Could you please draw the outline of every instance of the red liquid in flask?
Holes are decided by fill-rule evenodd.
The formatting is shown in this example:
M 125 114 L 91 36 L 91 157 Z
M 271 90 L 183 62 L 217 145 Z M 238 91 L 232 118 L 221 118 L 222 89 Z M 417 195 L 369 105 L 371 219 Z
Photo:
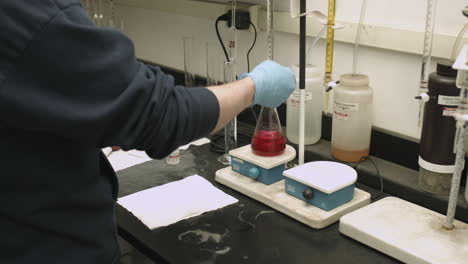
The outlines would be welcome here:
M 279 131 L 260 130 L 254 135 L 251 147 L 254 154 L 261 156 L 275 156 L 279 155 L 283 153 L 286 147 L 285 139 L 282 133 Z

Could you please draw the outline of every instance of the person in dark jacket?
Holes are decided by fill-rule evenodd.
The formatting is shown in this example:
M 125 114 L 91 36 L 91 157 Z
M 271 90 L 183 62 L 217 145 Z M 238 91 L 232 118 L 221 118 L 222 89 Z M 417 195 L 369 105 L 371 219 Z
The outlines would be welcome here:
M 136 61 L 133 43 L 119 31 L 94 26 L 80 4 L 79 0 L 1 0 L 0 5 L 0 193 L 0 263 L 11 264 L 29 263 L 68 264 L 116 263 L 119 257 L 114 210 L 118 189 L 116 175 L 100 149 L 106 146 L 120 146 L 125 150 L 134 149 L 145 150 L 151 158 L 162 159 L 178 146 L 207 135 L 220 128 L 246 107 L 254 103 L 269 106 L 277 106 L 286 99 L 295 87 L 294 73 L 270 60 L 261 64 L 239 81 L 217 87 L 187 89 L 175 85 L 172 77 L 165 74 L 158 68 Z

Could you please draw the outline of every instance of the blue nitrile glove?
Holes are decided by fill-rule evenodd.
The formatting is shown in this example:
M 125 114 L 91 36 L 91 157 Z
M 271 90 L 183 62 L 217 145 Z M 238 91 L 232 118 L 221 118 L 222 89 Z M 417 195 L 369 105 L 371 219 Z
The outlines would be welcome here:
M 295 90 L 296 84 L 296 80 L 294 72 L 291 69 L 284 67 L 273 61 L 265 61 L 254 68 L 252 72 L 243 74 L 239 77 L 242 79 L 248 76 L 254 80 L 255 86 L 255 94 L 253 103 L 268 107 L 276 107 L 288 99 L 291 93 Z

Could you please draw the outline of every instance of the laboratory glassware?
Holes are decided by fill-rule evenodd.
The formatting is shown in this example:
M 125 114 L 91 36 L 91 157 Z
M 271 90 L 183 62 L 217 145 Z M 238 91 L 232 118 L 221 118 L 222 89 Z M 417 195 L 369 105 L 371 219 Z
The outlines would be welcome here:
M 336 4 L 336 0 L 329 0 L 328 13 L 327 37 L 326 44 L 326 55 L 325 68 L 324 89 L 327 89 L 329 85 L 328 85 L 333 79 L 332 72 L 333 68 L 334 46 L 334 40 L 335 22 Z M 328 112 L 329 108 L 329 93 L 326 93 L 325 100 L 325 111 Z
M 267 46 L 268 44 L 267 50 L 268 54 L 268 58 L 271 59 L 274 57 L 274 34 L 273 30 L 274 16 L 274 1 L 272 0 L 267 0 Z
M 436 19 L 437 0 L 427 0 L 427 9 L 425 30 L 423 51 L 422 58 L 422 64 L 420 80 L 420 85 L 418 95 L 420 95 L 415 98 L 420 99 L 420 104 L 418 118 L 418 126 L 421 126 L 423 117 L 425 100 L 421 100 L 424 98 L 428 98 L 424 95 L 428 90 L 428 79 L 431 61 L 433 42 L 433 38 Z
M 466 23 L 463 28 L 458 35 L 456 40 L 452 49 L 451 61 L 455 61 L 458 54 L 459 54 L 460 50 L 464 35 L 468 30 L 468 23 Z
M 184 69 L 185 87 L 192 87 L 196 86 L 196 82 L 194 70 L 194 65 L 195 61 L 194 56 L 195 51 L 194 50 L 194 38 L 190 36 L 185 36 L 187 37 L 183 37 L 184 59 Z
M 334 89 L 334 108 L 332 128 L 332 134 L 331 151 L 333 156 L 338 160 L 348 162 L 358 162 L 369 155 L 372 124 L 372 106 L 373 94 L 372 90 L 369 86 L 369 79 L 366 75 L 360 74 L 345 74 L 341 76 L 339 86 Z
M 274 156 L 281 155 L 284 151 L 286 147 L 286 144 L 282 129 L 276 108 L 262 108 L 260 112 L 258 122 L 257 122 L 254 134 L 252 141 L 251 148 L 254 154 L 261 156 Z
M 96 20 L 96 25 L 100 27 L 101 27 L 105 26 L 104 19 L 103 11 L 103 7 L 102 0 L 98 0 L 97 2 L 96 11 L 96 16 L 95 14 Z
M 225 165 L 231 165 L 231 158 L 229 154 L 229 151 L 237 148 L 237 133 L 236 128 L 237 124 L 237 120 L 235 118 L 227 124 L 224 129 L 224 134 L 225 144 L 224 146 L 225 150 L 225 154 L 221 155 L 218 159 L 219 162 Z M 224 67 L 225 83 L 229 83 L 234 81 L 231 74 L 232 72 L 233 62 L 225 62 Z
M 115 5 L 114 0 L 109 0 L 109 7 L 110 11 L 109 20 L 108 25 L 109 23 L 109 27 L 115 28 L 116 24 L 115 26 Z
M 223 67 L 224 71 L 224 79 L 225 83 L 229 83 L 234 82 L 237 78 L 236 64 L 237 48 L 237 38 L 236 17 L 237 1 L 233 0 L 231 8 L 231 26 L 229 32 L 228 46 L 229 50 L 229 61 L 225 62 Z M 229 151 L 237 148 L 237 118 L 235 117 L 226 125 L 224 129 L 225 147 L 225 154 L 224 154 L 218 158 L 218 161 L 225 165 L 231 165 L 231 158 L 229 154 Z
M 437 64 L 437 71 L 430 74 L 429 78 L 428 89 L 429 101 L 425 103 L 424 115 L 420 145 L 420 150 L 419 163 L 420 167 L 418 185 L 425 191 L 436 194 L 447 194 L 450 192 L 451 180 L 455 165 L 455 156 L 453 152 L 456 124 L 455 120 L 453 116 L 458 106 L 460 90 L 456 86 L 456 81 L 457 71 L 452 69 L 452 63 L 449 61 L 442 61 Z
M 222 50 L 217 42 L 206 42 L 206 66 L 207 86 L 214 86 L 218 85 L 222 83 L 223 77 L 223 72 L 224 64 Z
M 304 145 L 316 144 L 321 139 L 322 116 L 324 97 L 324 92 L 322 84 L 323 78 L 323 70 L 317 66 L 313 65 L 307 65 L 305 73 L 305 124 Z M 299 80 L 297 79 L 299 76 L 299 66 L 294 64 L 293 69 L 296 75 L 296 90 L 292 93 L 287 102 L 286 127 L 286 135 L 289 141 L 296 144 L 299 144 L 299 110 L 300 101 Z
M 262 105 L 252 141 L 251 146 L 253 153 L 262 156 L 276 156 L 282 154 L 286 148 L 285 141 L 280 122 L 276 108 L 264 107 Z M 274 0 L 267 0 L 267 45 L 268 59 L 273 61 L 274 53 L 274 37 L 273 24 L 274 4 Z
M 99 18 L 98 13 L 96 0 L 90 0 L 90 8 L 92 21 L 93 21 L 95 25 L 98 25 L 98 20 Z

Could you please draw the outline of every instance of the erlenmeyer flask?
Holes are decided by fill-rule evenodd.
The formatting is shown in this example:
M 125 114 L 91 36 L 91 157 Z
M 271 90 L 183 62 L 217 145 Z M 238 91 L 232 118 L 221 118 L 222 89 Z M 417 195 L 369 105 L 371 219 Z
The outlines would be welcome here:
M 285 139 L 282 130 L 280 122 L 276 108 L 262 107 L 260 113 L 252 141 L 251 147 L 254 154 L 261 156 L 275 156 L 279 155 L 283 153 L 286 147 Z

